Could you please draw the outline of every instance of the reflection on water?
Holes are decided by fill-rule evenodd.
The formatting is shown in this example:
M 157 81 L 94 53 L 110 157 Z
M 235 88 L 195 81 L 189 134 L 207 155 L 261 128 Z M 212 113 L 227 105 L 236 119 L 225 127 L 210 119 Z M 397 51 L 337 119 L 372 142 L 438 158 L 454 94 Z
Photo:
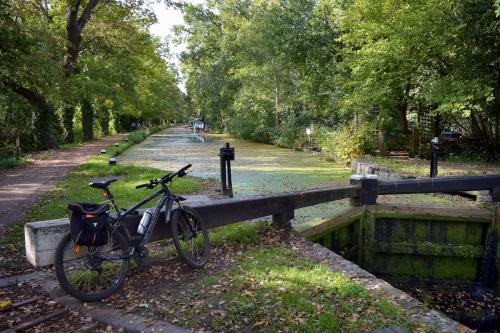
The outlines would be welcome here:
M 199 134 L 193 134 L 191 138 L 193 143 L 207 143 L 213 140 L 213 138 L 205 135 Z

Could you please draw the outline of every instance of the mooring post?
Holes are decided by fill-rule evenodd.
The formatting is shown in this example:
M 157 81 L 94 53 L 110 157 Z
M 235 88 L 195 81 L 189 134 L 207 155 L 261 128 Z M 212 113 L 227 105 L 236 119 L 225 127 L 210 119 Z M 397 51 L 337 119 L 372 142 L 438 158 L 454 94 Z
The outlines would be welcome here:
M 361 200 L 362 205 L 376 205 L 377 201 L 378 191 L 378 179 L 377 175 L 373 174 L 366 174 L 365 178 L 361 182 L 362 193 Z
M 377 175 L 373 174 L 367 174 L 366 176 L 358 175 L 350 175 L 350 185 L 361 185 L 361 192 L 360 196 L 356 197 L 351 197 L 350 202 L 352 206 L 371 205 L 375 205 L 377 200 L 378 192 L 378 184 Z
M 226 175 L 226 164 L 223 152 L 224 147 L 221 147 L 219 157 L 220 155 L 220 167 L 221 185 L 222 193 L 225 197 L 227 194 Z
M 231 160 L 234 160 L 234 148 L 230 148 L 230 147 L 229 143 L 226 143 L 226 148 L 229 152 L 227 158 L 227 187 L 228 196 L 232 198 L 233 196 L 232 180 L 231 169 Z
M 221 180 L 222 194 L 225 196 L 233 197 L 232 181 L 230 161 L 235 159 L 234 148 L 230 147 L 229 143 L 224 144 L 226 145 L 221 145 L 219 154 L 220 158 L 220 166 Z
M 361 183 L 361 181 L 364 177 L 361 175 L 356 174 L 350 176 L 350 185 L 360 185 Z M 352 197 L 350 198 L 350 202 L 351 206 L 361 206 L 361 197 L 359 196 L 355 196 L 357 197 Z
M 438 137 L 436 137 L 430 141 L 430 177 L 432 178 L 437 176 L 438 174 Z

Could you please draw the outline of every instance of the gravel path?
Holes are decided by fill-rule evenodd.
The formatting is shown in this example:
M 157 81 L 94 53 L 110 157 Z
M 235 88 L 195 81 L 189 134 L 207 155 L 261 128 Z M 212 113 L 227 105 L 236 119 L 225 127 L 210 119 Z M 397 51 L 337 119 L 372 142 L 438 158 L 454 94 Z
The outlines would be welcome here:
M 0 172 L 0 236 L 2 233 L 2 228 L 24 218 L 29 207 L 47 191 L 54 185 L 60 181 L 75 167 L 83 162 L 90 156 L 99 152 L 102 148 L 115 142 L 121 139 L 122 135 L 108 137 L 83 144 L 77 147 L 61 150 L 53 150 L 37 154 L 32 164 Z

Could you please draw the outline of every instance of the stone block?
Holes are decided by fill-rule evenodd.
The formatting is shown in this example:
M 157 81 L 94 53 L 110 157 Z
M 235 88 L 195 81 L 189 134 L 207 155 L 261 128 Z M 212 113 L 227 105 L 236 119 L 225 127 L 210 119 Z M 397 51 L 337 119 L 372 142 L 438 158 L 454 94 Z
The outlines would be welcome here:
M 25 242 L 26 256 L 29 263 L 36 267 L 40 267 L 50 265 L 54 263 L 55 250 L 62 237 L 68 232 L 69 224 L 69 220 L 66 218 L 62 219 L 26 223 L 24 227 L 25 235 Z

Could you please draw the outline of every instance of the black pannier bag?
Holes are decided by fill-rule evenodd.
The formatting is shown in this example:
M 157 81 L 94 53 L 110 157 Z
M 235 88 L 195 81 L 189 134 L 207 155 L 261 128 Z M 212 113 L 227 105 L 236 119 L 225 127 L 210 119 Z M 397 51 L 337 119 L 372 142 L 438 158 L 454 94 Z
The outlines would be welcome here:
M 108 217 L 109 205 L 104 205 L 88 203 L 68 203 L 68 209 L 70 213 L 70 232 L 73 242 L 78 245 L 91 246 L 102 246 L 107 244 L 109 236 L 106 224 Z

